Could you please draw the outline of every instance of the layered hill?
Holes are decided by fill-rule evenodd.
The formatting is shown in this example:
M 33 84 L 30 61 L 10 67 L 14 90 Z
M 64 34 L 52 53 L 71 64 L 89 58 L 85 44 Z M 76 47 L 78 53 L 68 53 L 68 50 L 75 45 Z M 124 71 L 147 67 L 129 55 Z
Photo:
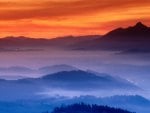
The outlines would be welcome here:
M 54 96 L 58 95 L 63 96 L 72 96 L 67 94 L 70 94 L 71 92 L 75 92 L 73 93 L 79 95 L 83 92 L 86 94 L 91 94 L 89 93 L 94 92 L 98 94 L 98 92 L 104 92 L 102 91 L 109 92 L 110 90 L 118 92 L 119 90 L 119 92 L 124 94 L 125 92 L 132 91 L 140 91 L 141 89 L 132 83 L 124 79 L 112 77 L 112 76 L 105 74 L 101 73 L 103 74 L 96 75 L 96 74 L 78 70 L 79 71 L 64 71 L 52 74 L 49 74 L 39 78 L 29 78 L 14 80 L 0 80 L 0 89 L 1 93 L 0 96 L 0 100 L 5 100 L 9 99 L 9 100 L 13 99 L 32 98 L 32 97 L 37 98 L 35 97 L 39 95 L 37 94 L 41 94 L 41 96 L 44 96 L 44 94 Z M 113 95 L 113 91 L 112 93 L 109 95 Z M 12 91 L 14 92 L 12 96 Z M 61 91 L 61 93 L 57 92 L 60 91 Z

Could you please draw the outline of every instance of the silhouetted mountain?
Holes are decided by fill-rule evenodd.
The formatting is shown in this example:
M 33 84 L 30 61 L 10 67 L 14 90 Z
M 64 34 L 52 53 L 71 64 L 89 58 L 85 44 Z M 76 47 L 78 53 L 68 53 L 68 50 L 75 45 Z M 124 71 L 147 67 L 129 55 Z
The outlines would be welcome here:
M 3 47 L 9 47 L 7 48 L 12 47 L 24 47 L 25 45 L 25 47 L 29 46 L 33 47 L 34 46 L 39 46 L 40 48 L 40 45 L 44 45 L 45 43 L 45 46 L 50 43 L 47 42 L 47 39 L 36 39 L 22 36 L 18 37 L 15 37 L 11 36 L 9 37 L 1 38 L 0 41 L 0 45 L 1 49 Z
M 124 42 L 122 43 L 128 42 L 132 42 L 136 43 L 138 41 L 142 41 L 147 42 L 145 41 L 150 41 L 150 28 L 146 26 L 140 22 L 135 25 L 136 26 L 125 28 L 119 28 L 112 31 L 103 36 L 103 39 L 99 39 L 102 40 L 103 42 L 103 40 L 115 42 Z
M 105 35 L 101 36 L 99 35 L 79 36 L 75 37 L 71 36 L 54 38 L 55 39 L 47 39 L 43 38 L 39 39 L 29 38 L 21 36 L 22 37 L 8 37 L 0 39 L 0 51 L 32 51 L 39 50 L 43 47 L 53 47 L 61 49 L 83 50 L 111 50 L 120 51 L 124 53 L 133 53 L 150 52 L 150 28 L 140 22 L 139 22 L 134 26 L 126 28 L 118 28 L 109 32 Z M 23 48 L 29 48 L 27 49 L 21 49 Z M 35 47 L 39 49 L 34 49 Z
M 63 48 L 70 49 L 66 47 L 74 44 L 86 41 L 91 41 L 89 40 L 95 39 L 101 37 L 98 35 L 89 35 L 87 36 L 75 36 L 77 37 L 71 36 L 61 37 L 50 39 L 42 38 L 38 38 L 38 39 L 21 36 L 19 37 L 13 37 L 13 36 L 2 38 L 0 40 L 0 51 L 15 51 L 16 49 L 19 50 L 23 50 L 20 48 L 29 48 L 33 49 L 33 47 L 39 48 L 44 47 L 52 47 Z
M 95 105 L 89 105 L 82 103 L 80 104 L 76 104 L 65 106 L 58 107 L 53 110 L 52 113 L 71 113 L 69 112 L 76 113 L 132 113 L 134 112 L 129 112 L 129 111 L 117 108 L 114 108 L 106 106 L 102 106 L 94 104 Z
M 135 26 L 126 28 L 118 28 L 109 32 L 105 35 L 98 39 L 94 39 L 94 40 L 84 44 L 83 42 L 81 45 L 81 43 L 77 45 L 79 47 L 77 48 L 90 49 L 94 49 L 100 50 L 98 49 L 104 50 L 108 50 L 123 51 L 132 53 L 133 51 L 134 53 L 141 52 L 150 52 L 150 28 L 146 26 L 140 22 L 138 22 Z

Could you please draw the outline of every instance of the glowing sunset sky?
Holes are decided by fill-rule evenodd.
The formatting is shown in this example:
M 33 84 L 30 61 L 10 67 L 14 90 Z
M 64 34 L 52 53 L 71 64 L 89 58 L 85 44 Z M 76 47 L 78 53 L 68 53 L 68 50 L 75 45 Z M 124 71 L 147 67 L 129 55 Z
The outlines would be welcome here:
M 103 34 L 117 27 L 123 26 L 124 27 L 135 24 L 136 22 L 141 21 L 150 26 L 150 0 L 0 0 L 0 37 L 11 35 L 17 36 L 21 35 L 33 37 L 45 37 L 45 38 L 58 36 L 75 35 L 86 35 L 99 34 Z

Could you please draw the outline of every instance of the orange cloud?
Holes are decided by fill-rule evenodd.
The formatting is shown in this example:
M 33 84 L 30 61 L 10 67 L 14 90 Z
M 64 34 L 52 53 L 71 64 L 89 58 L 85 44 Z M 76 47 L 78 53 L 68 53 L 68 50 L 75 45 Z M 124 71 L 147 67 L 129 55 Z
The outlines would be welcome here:
M 14 0 L 12 3 L 12 0 L 1 0 L 0 5 L 0 28 L 1 36 L 12 35 L 21 35 L 39 37 L 51 37 L 67 35 L 75 35 L 98 34 L 103 34 L 112 29 L 116 27 L 127 26 L 134 23 L 138 21 L 143 21 L 150 25 L 148 20 L 150 17 L 150 0 L 124 0 L 120 1 L 116 0 L 63 0 L 38 0 L 33 2 L 29 0 Z

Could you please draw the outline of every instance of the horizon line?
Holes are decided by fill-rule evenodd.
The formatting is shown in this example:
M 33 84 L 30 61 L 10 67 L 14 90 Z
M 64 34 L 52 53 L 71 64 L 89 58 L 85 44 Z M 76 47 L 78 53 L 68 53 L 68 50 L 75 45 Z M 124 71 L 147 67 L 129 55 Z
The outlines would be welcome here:
M 0 37 L 0 39 L 11 38 L 25 38 L 38 39 L 55 39 L 60 38 L 71 37 L 75 37 L 73 38 L 78 37 L 92 36 L 103 36 L 112 31 L 116 29 L 121 28 L 126 29 L 127 28 L 136 26 L 137 24 L 141 24 L 145 26 L 150 27 L 144 24 L 142 23 L 144 22 L 139 21 L 134 24 L 135 25 L 130 26 L 130 25 L 127 27 L 118 27 L 108 31 L 106 33 L 102 34 L 92 34 L 78 35 L 65 35 L 61 36 L 47 37 L 33 37 L 35 36 L 31 37 L 33 36 L 21 35 L 8 35 Z

